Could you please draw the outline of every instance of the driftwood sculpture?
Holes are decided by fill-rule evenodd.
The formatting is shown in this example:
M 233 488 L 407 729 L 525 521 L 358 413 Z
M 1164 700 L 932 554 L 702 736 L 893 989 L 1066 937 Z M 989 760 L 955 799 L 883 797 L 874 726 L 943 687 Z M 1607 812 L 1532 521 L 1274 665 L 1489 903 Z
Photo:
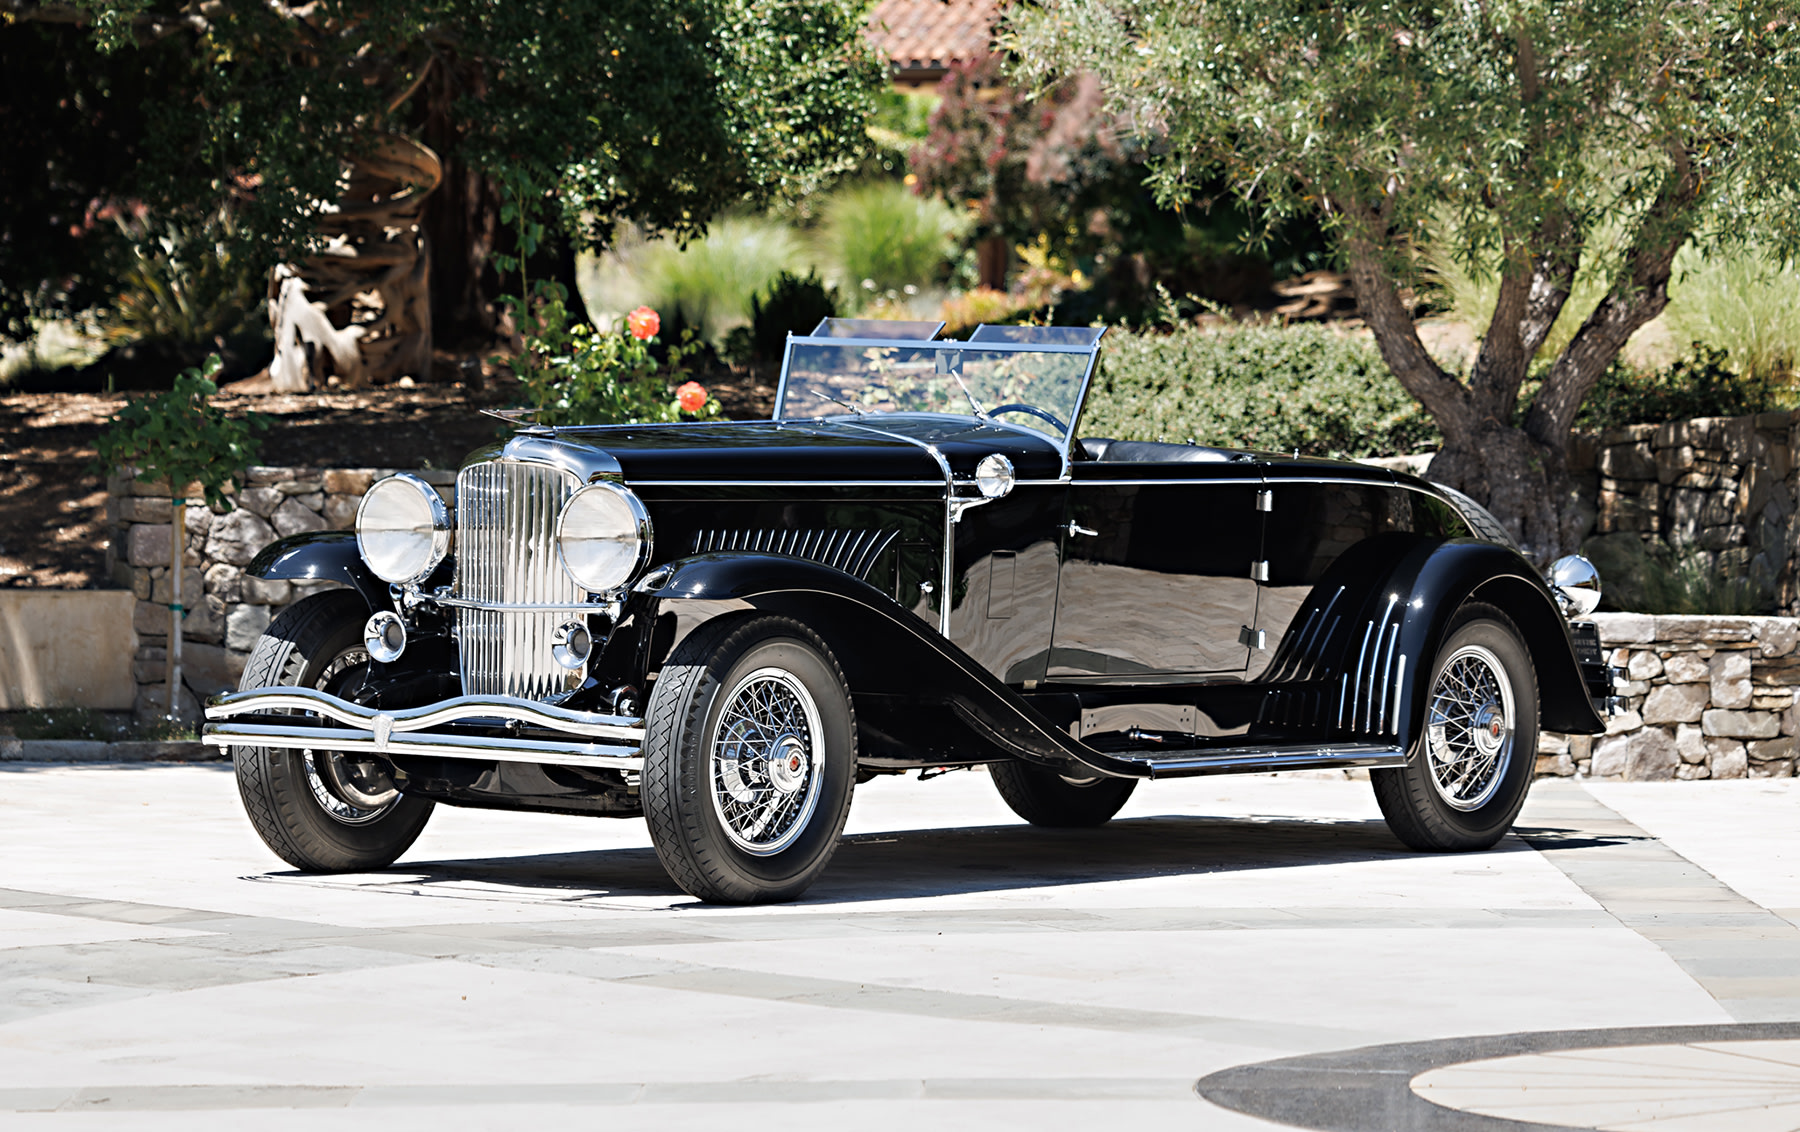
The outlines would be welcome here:
M 425 376 L 430 369 L 432 342 L 429 287 L 429 249 L 419 221 L 425 198 L 442 180 L 441 161 L 431 149 L 403 137 L 392 137 L 371 152 L 351 159 L 346 191 L 320 220 L 326 246 L 297 266 L 283 265 L 270 278 L 270 314 L 277 351 L 269 375 L 275 391 L 300 392 L 322 387 L 331 374 L 349 388 L 391 381 L 405 375 Z

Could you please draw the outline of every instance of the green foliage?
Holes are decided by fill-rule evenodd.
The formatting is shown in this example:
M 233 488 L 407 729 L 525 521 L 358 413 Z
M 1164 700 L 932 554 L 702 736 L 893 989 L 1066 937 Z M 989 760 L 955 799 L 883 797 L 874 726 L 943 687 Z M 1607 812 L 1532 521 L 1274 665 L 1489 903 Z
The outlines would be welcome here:
M 1726 351 L 1696 344 L 1689 355 L 1662 369 L 1640 372 L 1615 361 L 1584 401 L 1576 426 L 1587 429 L 1601 429 L 1639 423 L 1659 423 L 1703 417 L 1726 417 L 1761 412 L 1780 407 L 1779 389 L 1765 377 L 1733 371 Z
M 259 443 L 251 433 L 267 427 L 266 419 L 255 413 L 236 421 L 208 400 L 218 391 L 211 377 L 221 366 L 215 354 L 200 367 L 185 370 L 175 378 L 172 390 L 150 397 L 131 399 L 96 441 L 99 463 L 106 469 L 134 466 L 139 482 L 166 481 L 173 498 L 190 484 L 198 484 L 208 506 L 223 507 L 226 503 L 224 486 L 254 460 Z
M 1085 435 L 1288 451 L 1321 456 L 1375 456 L 1411 453 L 1436 441 L 1435 431 L 1417 406 L 1391 378 L 1373 345 L 1317 326 L 1248 327 L 1215 333 L 1187 327 L 1166 335 L 1120 334 L 1106 337 L 1102 370 L 1095 378 L 1079 430 Z
M 1325 207 L 1343 225 L 1365 213 L 1422 243 L 1454 241 L 1453 252 L 1469 262 L 1486 262 L 1542 245 L 1547 217 L 1585 237 L 1607 216 L 1663 227 L 1692 220 L 1652 207 L 1684 165 L 1700 173 L 1715 239 L 1730 242 L 1758 231 L 1789 252 L 1800 243 L 1800 183 L 1784 172 L 1800 142 L 1800 31 L 1786 0 L 1672 7 L 1654 0 L 1525 0 L 1447 7 L 1430 0 L 1344 7 L 1294 0 L 1055 0 L 1008 9 L 1008 40 L 1026 76 L 1042 83 L 1089 71 L 1106 80 L 1115 111 L 1160 142 L 1150 168 L 1163 200 L 1187 200 L 1215 169 L 1274 218 Z
M 1679 258 L 1666 318 L 1678 341 L 1692 341 L 1724 352 L 1732 369 L 1749 379 L 1778 385 L 1791 383 L 1800 360 L 1800 269 L 1793 262 L 1779 263 L 1755 246 L 1738 253 L 1702 257 L 1687 251 Z
M 567 293 L 559 284 L 540 282 L 528 313 L 516 297 L 506 297 L 507 305 L 523 334 L 525 350 L 517 356 L 495 361 L 509 363 L 519 378 L 535 420 L 549 425 L 587 425 L 664 422 L 718 418 L 720 404 L 710 396 L 698 413 L 683 413 L 676 398 L 675 383 L 687 374 L 681 363 L 699 349 L 690 332 L 682 343 L 669 346 L 660 364 L 653 351 L 657 338 L 637 339 L 625 325 L 606 332 L 573 320 L 567 308 Z
M 1730 568 L 1725 557 L 1697 549 L 1679 550 L 1659 540 L 1645 540 L 1633 533 L 1617 533 L 1591 538 L 1581 549 L 1596 565 L 1604 581 L 1604 609 L 1657 614 L 1744 615 L 1772 612 L 1777 604 L 1777 594 L 1769 579 L 1759 579 Z
M 183 346 L 210 345 L 242 328 L 263 301 L 263 282 L 247 268 L 243 257 L 235 253 L 230 214 L 224 211 L 200 225 L 166 224 L 146 215 L 129 216 L 125 210 L 114 209 L 118 228 L 126 239 L 121 251 L 123 262 L 117 276 L 118 290 L 101 322 L 105 338 L 116 345 L 151 339 Z
M 728 338 L 728 352 L 739 362 L 773 361 L 783 357 L 787 334 L 808 335 L 823 319 L 837 316 L 839 308 L 838 293 L 825 285 L 813 270 L 802 277 L 784 270 L 768 287 L 766 295 L 752 296 L 752 319 L 748 326 L 737 328 Z
M 786 225 L 768 217 L 727 215 L 711 223 L 705 235 L 682 247 L 673 239 L 646 240 L 634 232 L 626 235 L 614 250 L 598 261 L 591 285 L 582 288 L 591 311 L 621 312 L 643 302 L 667 314 L 676 314 L 705 341 L 718 342 L 734 328 L 750 321 L 752 298 L 784 272 L 795 268 L 806 259 L 800 237 Z
M 822 260 L 835 270 L 845 289 L 858 288 L 865 292 L 899 291 L 909 286 L 916 288 L 934 284 L 944 275 L 963 222 L 940 200 L 919 195 L 897 181 L 876 180 L 838 190 L 823 206 L 818 237 Z
M 884 74 L 863 36 L 862 5 L 854 0 L 578 0 L 546 6 L 483 0 L 374 0 L 352 6 L 290 2 L 188 6 L 178 18 L 144 0 L 86 0 L 77 6 L 10 5 L 4 27 L 9 68 L 17 53 L 31 60 L 29 103 L 0 112 L 0 153 L 46 173 L 48 186 L 7 195 L 0 223 L 0 309 L 9 331 L 74 288 L 67 273 L 91 274 L 89 255 L 56 257 L 54 251 L 86 251 L 82 208 L 88 200 L 133 197 L 172 221 L 210 214 L 228 200 L 235 213 L 237 250 L 258 270 L 313 245 L 318 202 L 337 198 L 346 155 L 366 152 L 394 132 L 422 138 L 447 162 L 447 175 L 503 185 L 509 257 L 556 238 L 604 244 L 618 220 L 634 219 L 650 231 L 694 235 L 721 209 L 801 197 L 859 162 L 868 145 L 863 127 Z M 477 222 L 492 215 L 485 194 L 426 206 L 471 209 Z M 89 21 L 79 29 L 27 26 L 71 17 Z M 122 121 L 130 144 L 95 157 L 119 132 Z M 66 136 L 52 138 L 33 112 L 39 108 Z M 32 245 L 15 255 L 14 236 Z M 74 184 L 57 188 L 64 168 Z

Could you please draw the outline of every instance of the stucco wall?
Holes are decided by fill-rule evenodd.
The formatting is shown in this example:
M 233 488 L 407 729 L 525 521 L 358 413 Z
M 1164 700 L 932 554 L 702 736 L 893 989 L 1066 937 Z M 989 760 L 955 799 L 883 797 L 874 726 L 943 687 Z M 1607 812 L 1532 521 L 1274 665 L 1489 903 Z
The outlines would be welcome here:
M 123 710 L 133 708 L 137 691 L 131 668 L 137 645 L 132 625 L 135 597 L 119 591 L 0 589 L 0 711 L 58 707 L 81 707 L 99 710 Z

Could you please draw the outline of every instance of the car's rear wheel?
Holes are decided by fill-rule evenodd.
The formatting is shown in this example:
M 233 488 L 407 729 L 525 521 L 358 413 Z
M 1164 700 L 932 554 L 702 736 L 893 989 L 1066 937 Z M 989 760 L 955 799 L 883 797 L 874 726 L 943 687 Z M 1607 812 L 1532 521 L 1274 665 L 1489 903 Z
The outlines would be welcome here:
M 1378 802 L 1391 831 L 1410 848 L 1423 851 L 1463 851 L 1489 848 L 1505 835 L 1522 808 L 1534 771 L 1538 729 L 1538 691 L 1530 655 L 1511 620 L 1493 606 L 1470 602 L 1457 612 L 1434 664 L 1422 728 L 1407 767 L 1372 770 L 1371 779 Z
M 234 764 L 241 797 L 256 833 L 283 861 L 310 872 L 366 871 L 390 865 L 419 836 L 433 808 L 432 802 L 399 794 L 380 760 L 332 751 L 234 747 Z M 296 685 L 342 696 L 360 681 L 370 661 L 361 634 L 368 610 L 356 594 L 334 590 L 303 599 L 279 614 L 253 648 L 239 685 L 243 690 Z
M 1132 794 L 1137 780 L 1105 777 L 1072 778 L 1018 761 L 990 764 L 989 773 L 1003 799 L 1015 814 L 1034 825 L 1059 828 L 1094 827 L 1105 823 L 1119 811 Z
M 824 872 L 847 819 L 856 770 L 856 731 L 852 704 L 840 668 L 825 642 L 800 623 L 776 616 L 704 626 L 678 646 L 659 674 L 647 708 L 642 793 L 652 839 L 660 860 L 680 888 L 704 900 L 726 903 L 774 902 L 797 898 Z

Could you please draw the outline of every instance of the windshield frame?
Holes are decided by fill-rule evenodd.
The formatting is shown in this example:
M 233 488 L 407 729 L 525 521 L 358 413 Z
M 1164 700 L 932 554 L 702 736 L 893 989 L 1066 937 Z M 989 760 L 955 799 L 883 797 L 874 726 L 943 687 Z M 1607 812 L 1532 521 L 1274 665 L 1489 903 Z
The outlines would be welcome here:
M 1012 429 L 1054 443 L 1060 453 L 1062 478 L 1068 477 L 1072 450 L 1099 357 L 1100 336 L 1088 345 L 943 339 L 917 340 L 885 338 L 844 338 L 787 335 L 772 417 L 777 424 L 789 421 L 819 422 L 841 417 L 852 421 L 896 415 L 886 410 L 858 412 L 846 407 L 841 411 L 813 417 L 783 416 L 789 389 L 789 373 L 796 347 L 816 346 L 838 348 L 897 348 L 926 352 L 969 352 L 1074 354 L 1087 356 L 1070 415 L 1067 434 L 1058 439 L 1049 432 L 989 417 L 983 418 L 971 409 L 965 412 L 925 410 L 934 415 L 979 421 Z

